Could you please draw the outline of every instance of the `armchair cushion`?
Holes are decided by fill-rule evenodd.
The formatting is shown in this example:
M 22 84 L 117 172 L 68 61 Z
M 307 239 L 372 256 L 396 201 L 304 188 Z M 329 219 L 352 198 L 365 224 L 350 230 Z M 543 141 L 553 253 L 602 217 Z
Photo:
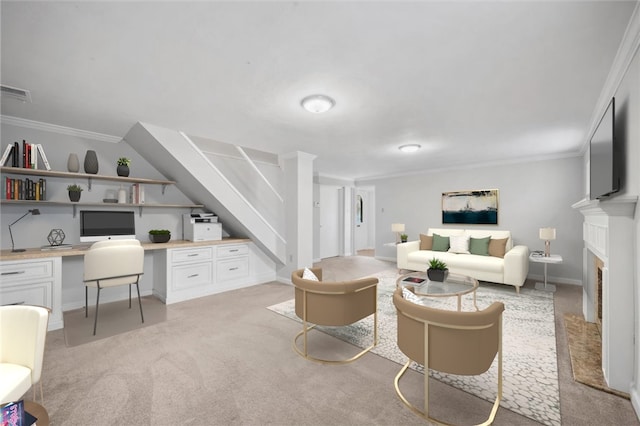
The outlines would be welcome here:
M 302 278 L 306 280 L 317 281 L 319 281 L 318 277 L 308 268 L 304 268 L 304 272 L 303 273 Z
M 0 376 L 2 379 L 0 382 L 0 404 L 3 404 L 19 400 L 31 387 L 31 369 L 21 365 L 6 363 L 0 363 Z

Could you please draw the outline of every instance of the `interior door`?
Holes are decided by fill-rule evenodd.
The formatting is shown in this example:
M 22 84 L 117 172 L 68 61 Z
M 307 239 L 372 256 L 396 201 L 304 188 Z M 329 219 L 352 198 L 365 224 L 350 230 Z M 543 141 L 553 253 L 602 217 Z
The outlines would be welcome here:
M 340 227 L 339 191 L 339 187 L 324 185 L 320 185 L 320 258 L 337 257 L 340 253 Z
M 354 211 L 355 213 L 354 223 L 355 229 L 355 251 L 361 250 L 369 248 L 368 243 L 368 224 L 369 218 L 366 212 L 368 204 L 367 193 L 363 191 L 356 191 Z

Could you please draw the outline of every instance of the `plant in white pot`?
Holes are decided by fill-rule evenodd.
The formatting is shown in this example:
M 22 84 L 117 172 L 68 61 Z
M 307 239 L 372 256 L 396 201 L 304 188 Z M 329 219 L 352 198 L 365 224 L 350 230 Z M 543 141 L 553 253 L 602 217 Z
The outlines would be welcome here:
M 429 262 L 429 267 L 427 271 L 428 280 L 441 282 L 447 279 L 448 273 L 448 268 L 446 263 L 434 257 Z

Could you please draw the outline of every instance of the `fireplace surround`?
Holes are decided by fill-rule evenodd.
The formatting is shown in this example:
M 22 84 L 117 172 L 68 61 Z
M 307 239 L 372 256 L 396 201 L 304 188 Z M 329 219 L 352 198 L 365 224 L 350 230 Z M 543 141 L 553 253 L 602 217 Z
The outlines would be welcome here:
M 606 200 L 582 200 L 571 206 L 582 213 L 584 217 L 583 228 L 583 314 L 586 321 L 597 323 L 598 304 L 601 304 L 602 360 L 603 375 L 609 387 L 626 393 L 630 393 L 634 364 L 634 280 L 634 217 L 638 196 L 619 196 Z M 601 272 L 601 288 L 598 292 L 597 282 L 598 266 Z

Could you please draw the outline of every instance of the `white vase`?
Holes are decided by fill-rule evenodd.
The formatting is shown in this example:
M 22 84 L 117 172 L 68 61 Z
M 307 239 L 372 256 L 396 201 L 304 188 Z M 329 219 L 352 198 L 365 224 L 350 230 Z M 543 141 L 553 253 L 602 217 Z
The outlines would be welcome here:
M 118 203 L 126 203 L 126 195 L 127 197 L 126 190 L 123 188 L 121 186 L 118 192 Z
M 80 168 L 79 161 L 77 154 L 73 153 L 70 153 L 68 159 L 67 164 L 67 168 L 69 172 L 78 172 Z

